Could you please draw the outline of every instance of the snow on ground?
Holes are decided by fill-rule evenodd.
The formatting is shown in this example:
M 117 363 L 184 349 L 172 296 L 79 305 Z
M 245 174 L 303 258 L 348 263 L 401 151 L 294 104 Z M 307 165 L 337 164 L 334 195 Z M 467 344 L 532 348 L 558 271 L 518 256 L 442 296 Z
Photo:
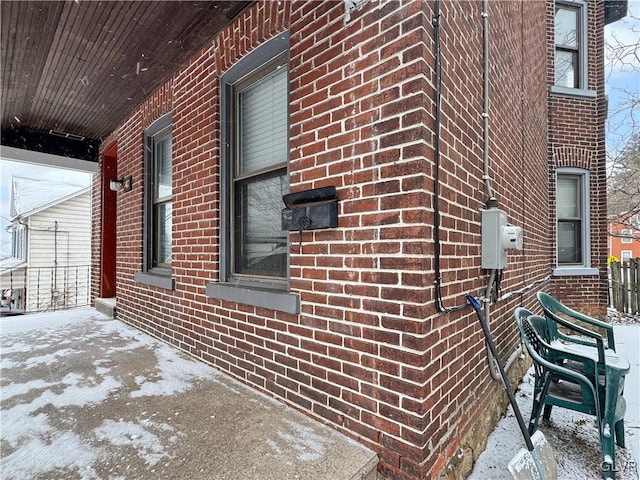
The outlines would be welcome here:
M 88 318 L 95 316 L 106 318 L 96 312 L 96 310 L 90 307 L 83 307 L 81 308 L 23 316 L 8 317 L 0 319 L 0 335 L 4 336 L 54 326 L 59 327 L 70 324 L 84 321 Z M 3 353 L 7 351 L 3 348 Z M 28 321 L 24 320 L 28 317 Z
M 107 398 L 126 388 L 130 390 L 129 400 L 137 402 L 174 395 L 189 389 L 201 379 L 220 383 L 220 374 L 206 365 L 184 357 L 177 350 L 117 321 L 110 321 L 89 307 L 69 311 L 35 315 L 3 318 L 0 322 L 2 380 L 0 422 L 3 479 L 23 479 L 46 478 L 49 471 L 76 472 L 81 479 L 119 478 L 108 470 L 117 462 L 114 452 L 119 448 L 131 449 L 144 469 L 151 471 L 160 462 L 173 457 L 172 447 L 184 434 L 175 429 L 168 418 L 161 418 L 150 412 L 142 412 L 135 418 L 96 418 L 81 437 L 73 411 L 95 409 Z M 560 480 L 600 479 L 600 449 L 594 421 L 588 416 L 555 407 L 551 422 L 541 422 L 541 429 L 554 448 Z M 508 462 L 525 444 L 510 406 L 505 415 L 489 438 L 486 450 L 481 454 L 469 479 L 494 480 L 511 478 L 506 469 Z M 267 441 L 268 456 L 281 456 L 287 443 L 294 454 L 304 460 L 319 459 L 324 454 L 325 446 L 312 430 L 293 423 L 287 431 L 277 433 Z M 626 428 L 627 445 L 640 445 L 639 383 L 627 384 L 625 391 L 629 395 Z M 624 330 L 615 339 L 637 356 L 631 361 L 637 383 L 640 351 L 640 322 L 627 319 L 617 320 Z M 73 329 L 84 328 L 80 322 L 87 322 L 82 337 L 90 345 L 108 338 L 110 349 L 94 358 L 79 350 L 68 334 Z M 616 457 L 620 471 L 617 478 L 621 480 L 638 480 L 636 464 L 640 451 L 635 451 L 636 461 L 629 449 L 617 449 Z M 520 409 L 527 423 L 532 403 L 533 377 L 529 371 L 516 393 Z M 133 349 L 137 351 L 136 360 L 148 358 L 151 369 L 142 369 L 130 379 L 116 374 L 119 363 L 126 362 Z M 6 381 L 7 370 L 21 381 Z M 45 374 L 35 377 L 29 373 L 38 369 Z M 81 374 L 76 371 L 79 365 L 86 369 Z
M 555 407 L 552 411 L 550 423 L 540 419 L 539 427 L 553 448 L 558 466 L 558 480 L 597 480 L 602 478 L 600 466 L 601 454 L 596 425 L 591 416 Z M 613 324 L 618 353 L 630 360 L 631 370 L 625 381 L 625 397 L 627 404 L 625 419 L 625 435 L 626 449 L 616 447 L 616 459 L 619 471 L 615 477 L 619 480 L 638 480 L 640 459 L 640 317 L 609 311 L 609 319 Z M 512 409 L 509 405 L 505 415 L 489 437 L 486 449 L 477 460 L 469 480 L 508 479 L 512 478 L 505 467 L 521 448 L 527 448 Z M 531 410 L 533 390 L 533 371 L 529 370 L 523 379 L 515 395 L 524 420 L 527 426 Z
M 640 315 L 634 315 L 627 313 L 619 312 L 610 306 L 607 311 L 607 316 L 608 320 L 612 325 L 617 326 L 623 325 L 636 326 L 640 327 Z
M 71 414 L 76 409 L 95 409 L 111 395 L 124 388 L 127 380 L 115 375 L 116 363 L 128 361 L 127 352 L 146 348 L 152 364 L 158 366 L 137 377 L 129 397 L 168 396 L 190 389 L 196 380 L 213 378 L 218 374 L 206 365 L 183 357 L 177 350 L 117 321 L 109 321 L 95 310 L 87 307 L 68 311 L 4 318 L 0 321 L 1 347 L 0 365 L 4 373 L 13 369 L 12 378 L 22 369 L 24 382 L 8 382 L 3 374 L 1 398 L 2 402 L 0 436 L 2 443 L 2 479 L 32 479 L 51 471 L 78 472 L 81 479 L 114 478 L 94 470 L 95 461 L 109 465 L 115 448 L 122 447 L 135 450 L 140 461 L 151 467 L 170 455 L 166 448 L 179 438 L 173 427 L 159 419 L 145 418 L 128 421 L 103 420 L 91 426 L 92 443 L 88 445 L 79 428 L 68 428 L 78 420 Z M 93 358 L 84 351 L 75 348 L 69 333 L 83 323 L 87 325 L 82 338 L 90 345 L 108 337 L 112 346 L 106 353 L 106 358 Z M 44 369 L 47 380 L 27 380 L 34 369 Z M 69 412 L 70 416 L 61 418 L 57 412 Z
M 548 442 L 552 445 L 558 467 L 558 480 L 601 480 L 600 468 L 601 454 L 597 431 L 593 417 L 557 407 L 552 410 L 551 423 L 541 420 L 540 427 Z M 510 479 L 506 466 L 521 448 L 527 448 L 512 409 L 509 405 L 505 416 L 489 437 L 486 449 L 477 460 L 469 480 Z M 515 395 L 526 425 L 531 411 L 533 388 L 533 374 L 531 369 L 525 376 Z M 620 480 L 638 480 L 638 475 L 631 450 L 616 447 L 616 459 L 620 471 L 616 478 Z M 626 426 L 626 438 L 639 433 Z
M 240 480 L 312 478 L 319 480 L 353 479 L 358 471 L 375 466 L 376 454 L 356 442 L 271 398 L 238 382 L 176 349 L 117 320 L 110 320 L 90 307 L 69 311 L 1 318 L 0 323 L 0 448 L 1 480 L 108 480 L 141 479 L 176 480 Z

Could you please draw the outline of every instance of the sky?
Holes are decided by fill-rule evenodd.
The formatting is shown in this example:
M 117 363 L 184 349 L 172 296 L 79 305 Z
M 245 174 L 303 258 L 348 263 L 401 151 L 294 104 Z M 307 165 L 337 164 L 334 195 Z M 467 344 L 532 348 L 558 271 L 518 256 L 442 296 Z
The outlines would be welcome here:
M 90 174 L 68 170 L 56 169 L 38 165 L 34 165 L 8 161 L 0 158 L 0 251 L 10 251 L 10 237 L 6 231 L 8 225 L 12 176 L 18 176 L 36 179 L 48 179 L 83 185 L 89 185 L 91 180 Z M 609 67 L 605 74 L 607 94 L 609 98 L 609 111 L 614 113 L 625 99 L 624 91 L 633 92 L 637 97 L 640 90 L 640 60 L 630 54 L 624 57 L 628 63 L 617 62 L 610 59 L 606 62 Z M 618 42 L 629 45 L 637 44 L 640 33 L 640 0 L 629 0 L 628 16 L 605 27 L 605 39 L 607 43 L 614 43 Z M 630 118 L 624 114 L 610 115 L 611 121 L 607 133 L 607 148 L 609 152 L 613 152 L 623 144 L 622 140 L 628 135 L 630 127 L 634 121 L 640 126 L 640 111 L 636 111 L 635 118 Z
M 614 153 L 624 144 L 624 139 L 628 137 L 632 125 L 640 126 L 640 108 L 636 106 L 633 116 L 629 116 L 629 109 L 617 114 L 621 104 L 628 103 L 628 93 L 638 99 L 640 96 L 640 59 L 636 48 L 640 37 L 640 0 L 630 0 L 628 7 L 628 15 L 624 18 L 605 27 L 605 40 L 608 45 L 626 45 L 625 54 L 622 61 L 610 57 L 611 49 L 606 51 L 607 55 L 605 73 L 606 91 L 609 101 L 609 114 L 607 132 L 607 148 L 609 156 Z

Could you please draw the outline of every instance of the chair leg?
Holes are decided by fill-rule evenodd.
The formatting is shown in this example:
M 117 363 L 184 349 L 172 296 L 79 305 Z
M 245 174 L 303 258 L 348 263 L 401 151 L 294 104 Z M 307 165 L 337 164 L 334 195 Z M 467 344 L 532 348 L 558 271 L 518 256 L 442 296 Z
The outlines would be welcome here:
M 544 408 L 543 419 L 546 421 L 550 420 L 552 405 L 545 405 Z
M 615 449 L 614 440 L 612 436 L 607 437 L 601 436 L 601 445 L 603 456 L 603 461 L 602 465 L 604 477 L 608 479 L 615 479 L 616 466 L 615 459 Z
M 622 419 L 615 424 L 615 433 L 616 443 L 619 447 L 623 448 L 627 448 L 625 446 L 625 441 L 624 434 L 625 436 L 624 427 L 624 420 Z
M 530 417 L 528 429 L 529 435 L 531 435 L 537 430 L 538 426 L 539 419 L 542 408 L 542 404 L 538 401 L 535 400 L 536 397 L 534 396 L 534 400 Z
M 531 436 L 536 430 L 537 430 L 540 416 L 542 411 L 543 404 L 540 399 L 544 398 L 543 394 L 546 390 L 545 385 L 542 381 L 543 380 L 536 375 L 534 390 L 532 409 L 529 422 L 528 431 Z

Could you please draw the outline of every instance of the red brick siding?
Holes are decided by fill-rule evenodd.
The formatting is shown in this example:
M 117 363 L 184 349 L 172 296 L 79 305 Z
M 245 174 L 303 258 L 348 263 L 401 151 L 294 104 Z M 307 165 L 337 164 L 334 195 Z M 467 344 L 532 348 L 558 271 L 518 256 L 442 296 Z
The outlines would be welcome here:
M 502 281 L 503 291 L 516 290 L 544 278 L 549 272 L 548 216 L 545 208 L 548 192 L 546 149 L 547 115 L 545 107 L 546 89 L 544 32 L 538 26 L 544 23 L 544 6 L 536 2 L 503 2 L 496 4 L 489 2 L 490 147 L 489 163 L 492 188 L 502 207 L 508 214 L 510 223 L 523 227 L 525 234 L 525 251 L 509 255 L 509 262 Z M 454 123 L 444 131 L 445 155 L 451 157 L 452 163 L 443 163 L 443 170 L 451 175 L 451 197 L 458 203 L 464 202 L 474 221 L 466 225 L 460 222 L 456 204 L 452 202 L 451 214 L 456 220 L 443 218 L 443 223 L 453 228 L 446 239 L 451 242 L 462 231 L 459 242 L 468 244 L 457 279 L 486 279 L 477 267 L 479 234 L 478 207 L 487 200 L 482 184 L 482 77 L 481 8 L 479 3 L 445 2 L 443 8 L 445 61 L 443 71 L 445 105 L 453 98 L 456 103 L 448 112 L 446 123 Z M 431 479 L 436 477 L 447 459 L 451 457 L 462 437 L 472 425 L 486 395 L 494 395 L 495 391 L 482 362 L 484 354 L 475 318 L 467 316 L 460 331 L 448 328 L 442 331 L 449 344 L 441 363 L 450 367 L 441 378 L 445 379 L 443 391 L 449 396 L 436 402 L 434 410 L 443 410 L 427 430 L 438 458 L 429 471 Z M 511 353 L 514 341 L 512 311 L 520 301 L 528 306 L 533 305 L 529 295 L 521 299 L 492 307 L 492 329 L 504 358 Z M 461 175 L 476 183 L 469 194 L 457 186 Z M 450 258 L 449 269 L 461 258 Z M 456 256 L 461 250 L 459 246 L 451 251 Z M 465 149 L 469 142 L 475 148 Z
M 595 98 L 579 98 L 550 94 L 548 103 L 550 126 L 549 153 L 550 171 L 550 218 L 555 222 L 555 169 L 562 167 L 574 167 L 586 169 L 590 172 L 591 266 L 599 269 L 599 275 L 572 277 L 555 277 L 550 292 L 576 308 L 596 316 L 604 317 L 606 313 L 607 295 L 606 261 L 607 257 L 606 214 L 606 186 L 604 124 L 606 116 L 606 101 L 604 89 L 603 48 L 603 2 L 588 2 L 588 89 L 595 92 Z M 548 22 L 547 36 L 548 40 L 547 65 L 549 85 L 553 85 L 553 22 L 554 8 L 552 2 L 548 2 L 547 10 Z M 555 225 L 552 224 L 551 238 L 555 240 Z
M 379 452 L 381 472 L 388 477 L 410 479 L 437 478 L 475 423 L 487 397 L 501 393 L 501 385 L 489 378 L 483 339 L 474 313 L 470 309 L 438 315 L 434 299 L 434 191 L 435 92 L 433 2 L 366 2 L 346 19 L 343 2 L 292 2 L 256 2 L 131 114 L 112 136 L 118 143 L 118 175 L 133 175 L 134 189 L 118 195 L 118 315 L 122 319 L 352 435 Z M 220 120 L 218 78 L 240 59 L 268 39 L 286 30 L 290 31 L 290 185 L 292 191 L 335 184 L 339 197 L 339 228 L 303 233 L 301 250 L 291 253 L 290 288 L 300 295 L 300 316 L 205 297 L 205 285 L 219 280 Z M 549 8 L 542 2 L 490 2 L 490 173 L 492 187 L 511 223 L 524 227 L 525 251 L 511 254 L 502 281 L 503 292 L 518 290 L 546 278 L 554 264 L 553 229 L 550 209 L 549 171 L 547 81 L 548 47 L 544 23 Z M 482 1 L 460 2 L 442 1 L 442 112 L 440 190 L 443 302 L 447 307 L 464 304 L 464 293 L 483 294 L 488 274 L 480 268 L 480 207 L 486 200 L 482 176 Z M 142 269 L 143 135 L 149 125 L 167 111 L 173 114 L 173 275 L 177 285 L 173 292 L 133 282 L 133 275 Z M 492 306 L 491 325 L 501 353 L 506 359 L 518 344 L 511 313 L 516 305 L 533 306 L 533 291 Z

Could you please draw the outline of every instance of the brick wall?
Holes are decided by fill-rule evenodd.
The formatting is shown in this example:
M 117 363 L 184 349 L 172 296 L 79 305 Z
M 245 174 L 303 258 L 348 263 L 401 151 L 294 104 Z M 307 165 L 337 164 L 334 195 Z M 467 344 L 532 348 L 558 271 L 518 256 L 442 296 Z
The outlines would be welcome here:
M 554 278 L 550 292 L 560 297 L 568 304 L 586 313 L 602 318 L 606 315 L 607 295 L 607 283 L 606 262 L 607 258 L 606 215 L 606 186 L 604 124 L 606 117 L 606 101 L 604 89 L 604 44 L 603 39 L 604 15 L 602 2 L 588 2 L 588 89 L 596 93 L 593 98 L 581 98 L 550 93 L 548 103 L 550 126 L 549 152 L 551 195 L 549 205 L 554 208 L 550 211 L 551 218 L 555 217 L 555 169 L 561 167 L 575 167 L 588 170 L 590 175 L 591 266 L 599 269 L 599 275 L 561 277 Z M 554 6 L 550 1 L 547 6 L 548 26 L 547 36 L 549 48 L 547 54 L 548 84 L 553 85 L 553 24 Z M 555 226 L 551 234 L 555 239 Z
M 389 478 L 420 479 L 446 475 L 457 452 L 478 452 L 478 445 L 505 405 L 501 385 L 489 376 L 483 338 L 474 313 L 468 308 L 440 314 L 435 307 L 434 208 L 437 201 L 441 217 L 442 302 L 447 307 L 464 305 L 464 293 L 483 294 L 488 276 L 480 267 L 480 207 L 487 201 L 483 178 L 482 2 L 441 2 L 442 76 L 442 121 L 440 131 L 440 189 L 434 193 L 435 117 L 434 2 L 379 2 L 370 0 L 346 15 L 344 2 L 256 2 L 127 117 L 111 138 L 118 142 L 118 175 L 134 177 L 133 191 L 118 194 L 118 317 L 331 425 L 375 449 L 381 458 L 380 473 Z M 290 253 L 290 290 L 300 296 L 301 313 L 297 315 L 206 297 L 205 284 L 219 281 L 220 197 L 220 140 L 219 77 L 244 56 L 265 41 L 284 31 L 290 31 L 290 191 L 335 184 L 339 197 L 339 228 L 304 232 L 301 246 Z M 511 255 L 502 277 L 502 293 L 544 284 L 555 259 L 551 243 L 547 95 L 546 5 L 542 2 L 490 2 L 490 140 L 489 171 L 493 190 L 510 222 L 525 229 L 525 250 Z M 172 271 L 176 290 L 167 290 L 133 282 L 134 273 L 142 270 L 143 220 L 143 132 L 154 120 L 171 111 L 173 126 L 173 232 Z M 502 356 L 509 357 L 518 343 L 512 315 L 514 306 L 533 306 L 533 290 L 492 306 L 491 325 Z

